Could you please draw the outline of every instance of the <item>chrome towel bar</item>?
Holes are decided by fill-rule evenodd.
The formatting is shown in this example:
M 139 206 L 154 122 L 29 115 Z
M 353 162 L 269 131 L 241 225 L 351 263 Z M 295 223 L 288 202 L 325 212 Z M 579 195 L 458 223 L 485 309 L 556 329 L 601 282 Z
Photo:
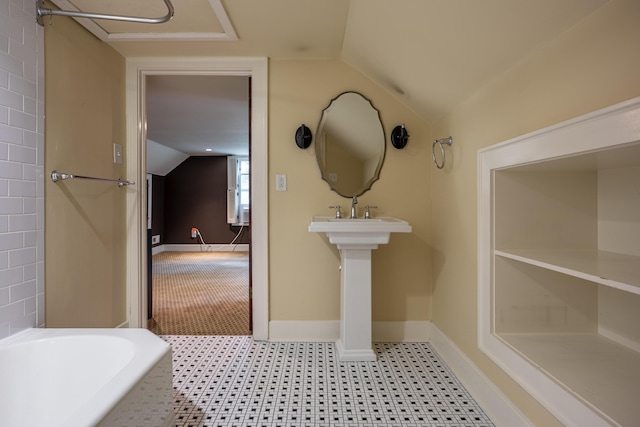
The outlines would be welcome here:
M 64 173 L 53 170 L 51 173 L 51 179 L 54 183 L 61 180 L 72 179 L 82 179 L 102 181 L 109 182 L 113 182 L 117 183 L 119 187 L 127 186 L 131 185 L 135 185 L 136 182 L 118 179 L 101 178 L 93 177 L 71 174 Z
M 66 11 L 68 10 L 57 10 L 49 9 L 44 7 L 44 0 L 36 0 L 37 22 L 39 25 L 43 26 L 43 17 L 55 15 L 62 16 L 96 19 L 102 19 L 122 21 L 151 24 L 158 24 L 167 22 L 173 18 L 175 12 L 172 4 L 170 0 L 163 0 L 167 8 L 167 14 L 158 18 L 151 18 L 119 15 L 83 12 L 76 10 Z

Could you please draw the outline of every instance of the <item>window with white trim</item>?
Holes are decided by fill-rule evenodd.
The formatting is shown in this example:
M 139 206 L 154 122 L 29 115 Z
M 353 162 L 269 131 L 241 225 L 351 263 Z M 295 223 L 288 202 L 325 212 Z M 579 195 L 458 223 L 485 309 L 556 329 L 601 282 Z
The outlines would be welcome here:
M 227 202 L 227 222 L 230 224 L 248 224 L 250 220 L 249 211 L 250 213 L 250 163 L 248 157 L 228 156 L 228 179 Z

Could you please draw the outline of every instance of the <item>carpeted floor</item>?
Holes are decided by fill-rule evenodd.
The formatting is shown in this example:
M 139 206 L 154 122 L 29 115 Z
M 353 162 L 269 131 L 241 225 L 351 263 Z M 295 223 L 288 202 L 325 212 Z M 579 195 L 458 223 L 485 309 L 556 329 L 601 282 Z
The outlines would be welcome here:
M 153 324 L 151 331 L 157 334 L 168 335 L 250 335 L 249 324 L 249 264 L 247 252 L 164 252 L 153 256 Z

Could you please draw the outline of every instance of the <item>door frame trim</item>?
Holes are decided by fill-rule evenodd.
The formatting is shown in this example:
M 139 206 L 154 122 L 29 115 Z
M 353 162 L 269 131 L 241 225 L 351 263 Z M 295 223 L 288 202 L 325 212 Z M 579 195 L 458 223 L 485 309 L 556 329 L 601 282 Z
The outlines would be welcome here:
M 125 158 L 127 178 L 139 183 L 146 183 L 146 125 L 145 88 L 146 75 L 197 75 L 250 76 L 252 80 L 251 89 L 251 196 L 252 224 L 251 259 L 253 294 L 253 337 L 257 340 L 268 340 L 269 303 L 268 236 L 268 58 L 188 57 L 145 57 L 141 58 L 127 58 L 126 63 L 126 110 L 127 130 Z M 128 325 L 133 328 L 147 328 L 146 284 L 147 276 L 145 259 L 146 255 L 143 244 L 146 240 L 146 185 L 126 186 L 126 284 Z

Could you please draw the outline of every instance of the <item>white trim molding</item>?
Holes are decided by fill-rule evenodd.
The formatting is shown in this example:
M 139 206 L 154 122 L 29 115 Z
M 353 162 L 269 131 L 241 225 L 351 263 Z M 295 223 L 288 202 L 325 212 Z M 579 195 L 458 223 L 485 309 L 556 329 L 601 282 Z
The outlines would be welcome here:
M 375 342 L 427 342 L 430 340 L 431 322 L 427 321 L 374 321 L 372 325 L 372 340 Z
M 535 426 L 477 367 L 448 337 L 441 332 L 437 326 L 431 325 L 431 344 L 442 360 L 453 372 L 455 376 L 459 379 L 467 390 L 497 426 Z
M 329 320 L 325 321 L 269 321 L 269 340 L 279 342 L 324 342 L 337 341 L 340 337 L 340 320 Z M 373 342 L 428 342 L 431 325 L 430 321 L 405 321 L 391 322 L 373 321 L 372 326 Z
M 273 320 L 269 322 L 269 340 L 276 342 L 329 342 L 336 341 L 339 337 L 339 333 L 340 321 L 277 321 Z
M 608 426 L 616 422 L 576 392 L 546 371 L 545 367 L 531 361 L 494 332 L 494 319 L 493 306 L 496 299 L 494 285 L 495 270 L 494 225 L 493 211 L 496 203 L 494 199 L 494 172 L 504 168 L 526 165 L 592 153 L 637 142 L 640 134 L 640 101 L 639 97 L 496 144 L 479 150 L 477 159 L 478 229 L 477 253 L 478 257 L 478 347 L 515 381 L 565 426 Z M 606 329 L 598 330 L 606 336 Z M 620 339 L 618 343 L 629 344 Z M 612 339 L 622 338 L 609 335 Z
M 269 329 L 268 216 L 268 62 L 266 58 L 180 57 L 150 57 L 146 58 L 128 58 L 126 62 L 126 99 L 127 121 L 126 167 L 128 179 L 138 182 L 146 182 L 146 140 L 145 99 L 146 77 L 153 75 L 175 75 L 250 76 L 252 80 L 251 95 L 251 185 L 252 191 L 251 264 L 253 295 L 253 337 L 257 340 L 267 340 Z M 143 248 L 146 241 L 146 185 L 135 185 L 126 187 L 127 249 L 127 263 L 126 270 L 128 318 L 130 327 L 145 327 L 147 316 L 147 289 L 146 252 Z
M 249 252 L 249 244 L 203 244 L 161 244 L 163 245 L 154 246 L 152 250 L 153 255 L 164 252 Z

